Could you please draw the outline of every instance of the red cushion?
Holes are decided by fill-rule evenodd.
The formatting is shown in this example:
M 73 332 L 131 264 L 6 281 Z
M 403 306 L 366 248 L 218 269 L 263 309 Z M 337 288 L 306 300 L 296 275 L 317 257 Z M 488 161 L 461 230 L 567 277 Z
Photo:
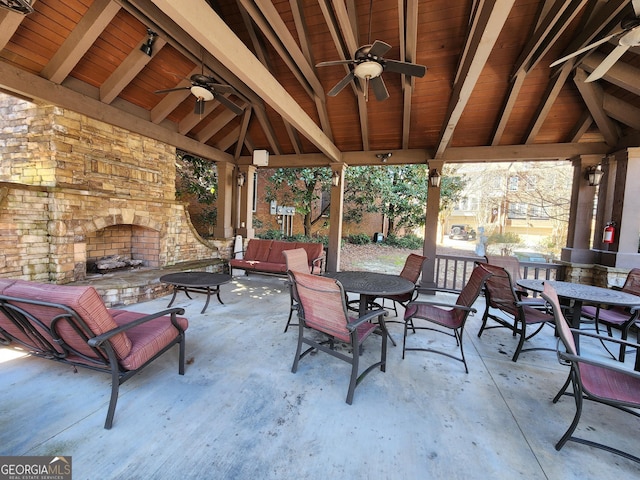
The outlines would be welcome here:
M 139 368 L 163 348 L 176 338 L 179 332 L 172 324 L 169 316 L 163 316 L 127 330 L 127 335 L 133 345 L 128 356 L 120 360 L 120 364 L 127 370 L 134 370 Z M 143 313 L 134 312 L 123 310 L 112 311 L 114 315 L 115 322 L 121 326 L 147 315 Z M 183 317 L 177 317 L 178 322 L 184 331 L 188 328 L 188 320 Z
M 296 248 L 303 248 L 306 250 L 308 258 L 310 265 L 313 260 L 322 257 L 323 253 L 323 243 L 309 243 L 299 242 L 296 244 Z
M 286 261 L 282 252 L 288 250 L 296 248 L 296 243 L 292 242 L 280 241 L 272 241 L 271 247 L 267 262 L 277 264 L 285 264 Z
M 96 336 L 118 327 L 94 287 L 90 286 L 70 286 L 30 282 L 18 280 L 4 291 L 3 295 L 60 304 L 73 308 Z M 65 320 L 57 324 L 58 333 L 70 347 L 90 357 L 95 357 L 94 352 Z M 54 317 L 60 314 L 61 310 L 56 308 L 16 302 L 19 306 L 44 323 L 49 326 Z M 113 337 L 110 342 L 118 358 L 124 358 L 131 352 L 132 344 L 126 334 L 122 333 Z
M 273 240 L 254 239 L 250 239 L 248 243 L 246 251 L 244 254 L 244 259 L 249 260 L 263 261 L 267 261 L 272 241 Z

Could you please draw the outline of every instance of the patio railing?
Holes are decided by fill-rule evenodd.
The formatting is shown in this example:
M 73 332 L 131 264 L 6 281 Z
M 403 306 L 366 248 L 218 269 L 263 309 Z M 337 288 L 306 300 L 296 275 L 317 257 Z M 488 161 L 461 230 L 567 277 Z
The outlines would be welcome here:
M 481 259 L 480 257 L 470 256 L 436 255 L 435 278 L 436 287 L 450 289 L 461 290 L 468 280 L 474 267 L 475 262 Z M 526 262 L 520 262 L 522 278 L 540 279 L 553 280 L 562 278 L 561 269 L 563 265 L 552 263 Z

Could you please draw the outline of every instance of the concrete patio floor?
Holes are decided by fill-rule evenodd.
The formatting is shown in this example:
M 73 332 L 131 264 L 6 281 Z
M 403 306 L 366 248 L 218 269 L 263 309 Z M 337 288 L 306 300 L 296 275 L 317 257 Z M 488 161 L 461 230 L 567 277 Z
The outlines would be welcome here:
M 190 300 L 180 293 L 175 305 L 184 307 L 190 324 L 187 334 L 187 364 L 185 376 L 178 376 L 176 347 L 122 386 L 112 430 L 103 430 L 110 389 L 110 376 L 31 357 L 15 358 L 0 348 L 0 455 L 60 455 L 73 457 L 73 479 L 322 479 L 326 478 L 365 479 L 491 478 L 568 479 L 639 478 L 640 465 L 615 455 L 571 442 L 558 453 L 553 447 L 572 420 L 575 408 L 570 396 L 553 405 L 551 400 L 566 378 L 568 368 L 559 364 L 553 351 L 524 352 L 516 364 L 510 360 L 517 341 L 505 329 L 492 329 L 477 338 L 481 313 L 468 320 L 464 341 L 470 372 L 465 375 L 462 363 L 431 353 L 409 351 L 403 361 L 401 345 L 389 348 L 387 372 L 373 371 L 356 390 L 353 405 L 345 404 L 349 365 L 320 353 L 303 358 L 297 374 L 290 373 L 296 344 L 297 326 L 283 333 L 289 307 L 289 294 L 281 278 L 254 275 L 237 277 L 221 288 L 222 306 L 213 298 L 206 314 L 200 314 L 204 299 L 200 294 Z M 587 403 L 578 432 L 639 455 L 640 420 L 606 407 Z M 457 351 L 451 338 L 421 331 L 409 340 Z M 126 308 L 149 313 L 166 308 L 169 296 Z M 530 345 L 556 347 L 551 328 L 529 341 Z M 365 343 L 363 363 L 379 353 L 380 336 Z M 393 322 L 389 327 L 395 339 L 402 341 L 402 326 Z M 476 302 L 482 312 L 485 299 Z

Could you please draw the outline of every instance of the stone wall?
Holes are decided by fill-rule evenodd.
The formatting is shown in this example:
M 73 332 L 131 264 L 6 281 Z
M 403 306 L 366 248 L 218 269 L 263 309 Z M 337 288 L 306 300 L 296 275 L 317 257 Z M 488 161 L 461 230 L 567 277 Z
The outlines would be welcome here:
M 107 227 L 117 225 L 133 225 L 159 232 L 159 265 L 163 267 L 186 261 L 219 257 L 217 242 L 203 240 L 193 229 L 185 205 L 175 200 L 175 147 L 54 106 L 35 104 L 0 94 L 0 273 L 0 277 L 67 283 L 85 278 L 87 256 L 86 236 Z

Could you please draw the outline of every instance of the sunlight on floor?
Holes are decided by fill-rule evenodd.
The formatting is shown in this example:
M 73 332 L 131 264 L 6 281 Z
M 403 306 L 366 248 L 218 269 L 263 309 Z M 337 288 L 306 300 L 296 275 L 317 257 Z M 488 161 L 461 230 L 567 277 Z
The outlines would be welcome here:
M 27 354 L 25 353 L 14 350 L 7 348 L 0 348 L 0 363 L 7 362 L 19 358 L 27 356 Z

